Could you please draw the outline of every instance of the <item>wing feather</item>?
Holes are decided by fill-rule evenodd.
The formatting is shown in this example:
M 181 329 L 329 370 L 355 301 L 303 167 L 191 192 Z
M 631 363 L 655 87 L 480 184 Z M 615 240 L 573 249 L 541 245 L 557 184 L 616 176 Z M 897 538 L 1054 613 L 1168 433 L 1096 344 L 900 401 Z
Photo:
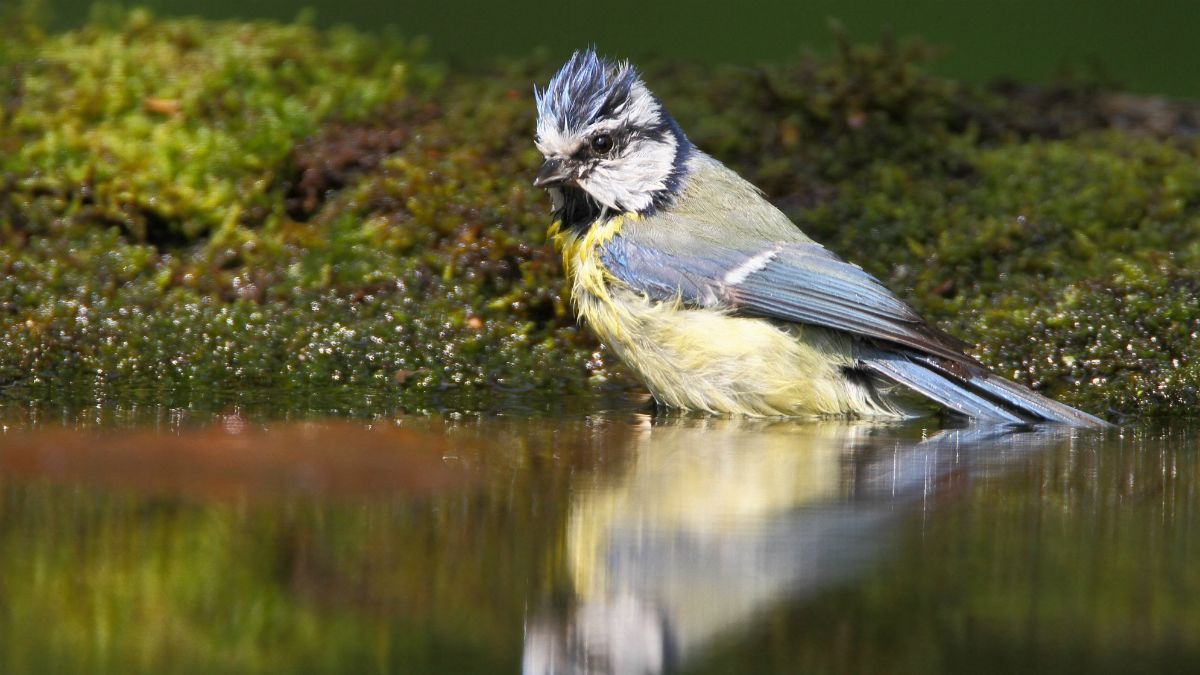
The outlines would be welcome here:
M 813 241 L 768 242 L 739 242 L 744 248 L 722 248 L 708 244 L 694 254 L 641 246 L 629 238 L 620 236 L 612 240 L 605 251 L 605 263 L 617 278 L 639 291 L 658 299 L 681 298 L 686 304 L 721 307 L 740 314 L 815 325 L 844 331 L 856 336 L 897 344 L 925 353 L 965 363 L 975 362 L 963 353 L 964 343 L 924 323 L 915 311 L 864 270 L 842 260 Z

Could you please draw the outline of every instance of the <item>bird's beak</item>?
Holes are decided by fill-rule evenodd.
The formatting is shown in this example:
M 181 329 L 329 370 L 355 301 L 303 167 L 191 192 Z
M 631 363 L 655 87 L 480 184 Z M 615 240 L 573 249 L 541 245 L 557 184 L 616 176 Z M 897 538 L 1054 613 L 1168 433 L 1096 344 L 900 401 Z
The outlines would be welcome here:
M 545 161 L 533 182 L 533 186 L 538 187 L 547 187 L 563 183 L 571 178 L 571 172 L 565 160 L 561 158 L 550 158 Z

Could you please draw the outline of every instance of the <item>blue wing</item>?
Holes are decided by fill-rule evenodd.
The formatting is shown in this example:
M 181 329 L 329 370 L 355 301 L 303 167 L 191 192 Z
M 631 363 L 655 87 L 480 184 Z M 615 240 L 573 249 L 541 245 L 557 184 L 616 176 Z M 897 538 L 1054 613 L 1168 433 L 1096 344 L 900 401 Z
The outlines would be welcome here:
M 823 326 L 861 337 L 892 343 L 963 363 L 975 363 L 963 353 L 964 343 L 943 332 L 928 326 L 913 309 L 894 295 L 875 278 L 856 266 L 843 261 L 820 245 L 810 241 L 767 243 L 746 250 L 693 246 L 704 253 L 693 255 L 634 245 L 622 236 L 610 241 L 603 254 L 605 265 L 618 279 L 653 298 L 663 300 L 678 298 L 694 306 L 727 308 L 738 314 Z

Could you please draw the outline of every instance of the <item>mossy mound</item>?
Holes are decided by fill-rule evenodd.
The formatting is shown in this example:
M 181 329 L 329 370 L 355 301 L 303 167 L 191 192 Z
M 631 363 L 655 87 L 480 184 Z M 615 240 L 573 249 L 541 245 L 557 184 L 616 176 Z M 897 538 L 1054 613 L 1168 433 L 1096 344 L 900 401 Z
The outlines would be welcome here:
M 459 99 L 443 96 L 440 68 L 423 63 L 403 42 L 345 32 L 323 33 L 309 27 L 155 20 L 136 11 L 115 27 L 93 26 L 37 44 L 35 62 L 16 60 L 5 65 L 21 78 L 17 103 L 6 116 L 0 143 L 13 150 L 5 164 L 1 300 L 4 313 L 0 382 L 27 397 L 168 400 L 180 405 L 230 389 L 266 388 L 287 392 L 360 385 L 381 388 L 403 404 L 420 407 L 471 389 L 463 406 L 489 407 L 485 399 L 523 391 L 548 399 L 572 391 L 594 392 L 595 344 L 580 334 L 566 308 L 556 259 L 542 243 L 546 217 L 540 194 L 523 188 L 536 160 L 520 143 L 531 118 L 504 88 L 481 86 Z
M 423 408 L 449 398 L 457 405 L 487 408 L 504 396 L 546 401 L 634 386 L 570 316 L 557 258 L 544 242 L 549 200 L 528 184 L 540 160 L 532 146 L 531 83 L 545 80 L 556 64 L 542 56 L 459 73 L 428 61 L 401 39 L 293 25 L 164 20 L 136 11 L 56 37 L 14 28 L 0 56 L 0 270 L 0 384 L 12 397 L 168 400 L 180 406 L 238 387 L 298 392 L 363 385 L 394 403 Z M 969 86 L 930 75 L 919 67 L 929 51 L 917 43 L 850 46 L 835 54 L 772 67 L 706 69 L 679 63 L 646 64 L 646 76 L 696 142 L 755 181 L 814 236 L 876 274 L 941 326 L 981 346 L 978 355 L 1001 372 L 1091 410 L 1135 415 L 1191 413 L 1196 403 L 1200 219 L 1197 108 L 1072 85 L 1049 89 Z

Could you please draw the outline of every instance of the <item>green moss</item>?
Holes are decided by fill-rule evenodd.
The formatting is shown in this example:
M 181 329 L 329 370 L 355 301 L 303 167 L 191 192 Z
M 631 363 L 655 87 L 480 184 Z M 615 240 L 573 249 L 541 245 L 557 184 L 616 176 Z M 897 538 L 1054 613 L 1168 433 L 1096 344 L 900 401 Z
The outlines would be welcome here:
M 566 310 L 557 259 L 542 241 L 545 219 L 540 194 L 522 188 L 535 159 L 522 129 L 497 127 L 530 124 L 531 115 L 502 88 L 472 86 L 469 95 L 422 104 L 408 88 L 429 88 L 436 67 L 399 61 L 404 45 L 349 33 L 324 34 L 307 27 L 156 21 L 135 11 L 114 30 L 94 25 L 50 41 L 2 138 L 23 151 L 10 159 L 4 226 L 11 239 L 0 253 L 0 305 L 12 320 L 4 322 L 0 380 L 24 397 L 144 398 L 188 403 L 222 390 L 254 388 L 290 392 L 368 386 L 416 408 L 475 389 L 497 399 L 523 390 L 543 399 L 596 388 L 589 382 L 605 372 Z M 165 116 L 144 104 L 149 95 L 178 104 L 180 112 Z M 479 112 L 489 98 L 505 102 L 508 118 Z M 62 101 L 79 98 L 88 102 L 77 110 L 63 109 Z M 61 145 L 60 124 L 69 128 L 73 144 Z M 489 401 L 470 396 L 469 407 L 490 407 Z M 154 62 L 145 72 L 132 66 L 142 60 Z
M 421 75 L 412 69 L 413 55 L 399 41 L 385 41 L 346 31 L 321 32 L 307 25 L 213 24 L 194 19 L 159 21 L 142 9 L 123 16 L 113 25 L 99 23 L 41 42 L 35 59 L 21 62 L 19 102 L 8 118 L 3 168 L 20 194 L 52 194 L 87 205 L 95 218 L 120 224 L 140 239 L 162 239 L 178 232 L 192 237 L 217 228 L 274 220 L 279 202 L 271 192 L 278 171 L 297 141 L 315 132 L 320 122 L 332 116 L 353 117 L 402 96 Z
M 22 397 L 167 398 L 185 406 L 237 387 L 302 392 L 361 385 L 410 407 L 463 396 L 480 408 L 509 395 L 544 401 L 632 385 L 569 313 L 557 257 L 543 241 L 549 203 L 528 181 L 536 169 L 530 84 L 545 79 L 556 64 L 543 57 L 496 64 L 480 72 L 449 72 L 400 39 L 293 25 L 162 20 L 136 10 L 52 37 L 17 21 L 0 59 L 5 104 L 0 123 L 0 313 L 0 381 Z M 704 69 L 683 63 L 646 63 L 647 77 L 697 143 L 753 179 L 812 235 L 876 274 L 939 324 L 975 343 L 984 362 L 1067 401 L 1126 414 L 1190 414 L 1197 390 L 1195 265 L 1200 257 L 1200 145 L 1182 134 L 1197 108 L 1124 97 L 1077 84 L 1051 90 L 972 87 L 930 75 L 920 67 L 932 51 L 918 42 L 855 46 L 844 40 L 838 54 L 754 69 Z

